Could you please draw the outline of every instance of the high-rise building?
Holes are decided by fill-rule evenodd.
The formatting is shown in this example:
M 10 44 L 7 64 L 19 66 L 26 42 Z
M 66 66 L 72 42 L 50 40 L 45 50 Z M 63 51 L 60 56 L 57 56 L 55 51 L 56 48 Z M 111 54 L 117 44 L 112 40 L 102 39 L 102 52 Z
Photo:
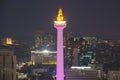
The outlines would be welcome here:
M 88 66 L 89 64 L 93 64 L 95 61 L 94 56 L 94 52 L 91 50 L 87 50 L 85 51 L 80 51 L 78 61 L 79 59 L 79 65 L 82 66 Z
M 75 48 L 73 50 L 73 61 L 72 59 L 73 63 L 73 66 L 78 66 L 78 62 L 79 58 L 78 60 L 79 57 L 78 52 L 79 54 L 79 49 Z
M 63 31 L 63 35 L 64 47 L 66 45 L 67 41 L 71 38 L 73 38 L 73 32 L 71 31 L 65 30 Z
M 36 30 L 35 37 L 35 47 L 37 48 L 41 46 L 54 45 L 55 47 L 56 43 L 56 38 L 54 34 L 52 33 L 46 33 L 42 30 L 38 30 L 37 32 Z
M 97 38 L 95 37 L 84 37 L 82 38 L 86 40 L 88 45 L 90 45 L 95 46 L 97 42 Z
M 41 45 L 42 43 L 42 39 L 43 31 L 39 30 L 40 31 L 36 31 L 35 36 L 35 47 L 37 47 Z
M 64 80 L 64 60 L 63 47 L 63 30 L 66 26 L 66 20 L 65 22 L 63 15 L 62 10 L 60 7 L 58 14 L 57 19 L 58 20 L 54 21 L 54 26 L 57 30 L 57 68 L 56 66 L 57 72 L 56 71 L 57 75 L 56 77 L 57 79 L 55 80 Z
M 13 54 L 13 50 L 7 46 L 0 46 L 0 80 L 16 80 L 16 58 Z
M 76 37 L 72 37 L 74 38 L 69 38 L 71 39 L 67 40 L 64 50 L 65 52 L 64 56 L 65 54 L 65 67 L 68 68 L 73 65 L 74 66 L 78 66 L 79 65 L 80 66 L 84 64 L 86 64 L 86 66 L 89 64 L 94 62 L 94 58 L 93 53 L 94 53 L 92 49 L 91 45 L 87 44 L 87 40 L 86 40 L 82 38 Z

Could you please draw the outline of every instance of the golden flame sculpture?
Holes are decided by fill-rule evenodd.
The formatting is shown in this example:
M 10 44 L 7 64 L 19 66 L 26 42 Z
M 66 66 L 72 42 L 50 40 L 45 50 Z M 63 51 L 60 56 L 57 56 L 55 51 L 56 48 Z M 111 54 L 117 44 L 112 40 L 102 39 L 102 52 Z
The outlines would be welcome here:
M 58 28 L 56 27 L 62 28 L 66 27 L 66 21 L 64 19 L 63 12 L 62 14 L 62 9 L 60 8 L 58 12 L 57 19 L 58 20 L 54 21 L 54 27 L 55 27 Z
M 62 9 L 60 8 L 58 12 L 57 21 L 63 21 L 64 19 L 63 12 L 62 14 Z

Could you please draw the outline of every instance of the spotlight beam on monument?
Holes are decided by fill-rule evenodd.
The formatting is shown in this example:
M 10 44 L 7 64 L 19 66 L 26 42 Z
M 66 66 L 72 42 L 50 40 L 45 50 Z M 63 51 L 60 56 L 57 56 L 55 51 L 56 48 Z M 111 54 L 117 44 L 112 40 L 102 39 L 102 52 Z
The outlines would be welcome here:
M 54 26 L 57 30 L 57 58 L 56 71 L 56 80 L 64 80 L 64 60 L 63 47 L 63 30 L 66 26 L 66 21 L 64 19 L 63 12 L 62 14 L 62 9 L 60 8 L 58 12 L 57 20 L 55 21 L 54 22 Z

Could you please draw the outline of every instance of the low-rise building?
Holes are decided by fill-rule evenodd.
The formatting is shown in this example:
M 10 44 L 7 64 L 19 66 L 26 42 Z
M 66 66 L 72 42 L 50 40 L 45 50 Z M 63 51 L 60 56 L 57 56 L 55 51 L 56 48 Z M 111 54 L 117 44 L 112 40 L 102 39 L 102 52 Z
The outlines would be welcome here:
M 116 71 L 115 70 L 111 70 L 109 71 L 108 72 L 108 80 L 120 80 L 120 70 Z

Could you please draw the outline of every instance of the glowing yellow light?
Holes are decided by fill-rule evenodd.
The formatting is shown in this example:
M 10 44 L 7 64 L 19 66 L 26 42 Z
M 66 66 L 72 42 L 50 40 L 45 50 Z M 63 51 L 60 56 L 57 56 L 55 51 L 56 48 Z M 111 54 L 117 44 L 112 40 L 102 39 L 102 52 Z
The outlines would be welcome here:
M 35 61 L 33 60 L 31 60 L 31 64 L 34 65 L 35 65 Z
M 57 21 L 63 21 L 64 19 L 63 12 L 62 14 L 62 9 L 60 8 L 58 12 Z
M 8 45 L 12 45 L 13 43 L 12 38 L 6 38 L 6 44 Z
M 56 64 L 56 61 L 50 61 L 48 62 L 42 62 L 42 64 Z

